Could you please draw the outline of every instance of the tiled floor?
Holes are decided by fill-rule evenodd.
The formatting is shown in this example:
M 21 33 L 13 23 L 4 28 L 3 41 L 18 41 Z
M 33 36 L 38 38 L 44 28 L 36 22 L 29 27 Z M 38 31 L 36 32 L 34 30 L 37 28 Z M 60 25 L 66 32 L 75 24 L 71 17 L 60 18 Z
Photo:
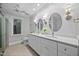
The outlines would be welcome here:
M 7 48 L 4 54 L 4 56 L 34 56 L 32 52 L 33 51 L 29 51 L 31 50 L 26 46 L 22 44 L 18 44 L 11 46 Z

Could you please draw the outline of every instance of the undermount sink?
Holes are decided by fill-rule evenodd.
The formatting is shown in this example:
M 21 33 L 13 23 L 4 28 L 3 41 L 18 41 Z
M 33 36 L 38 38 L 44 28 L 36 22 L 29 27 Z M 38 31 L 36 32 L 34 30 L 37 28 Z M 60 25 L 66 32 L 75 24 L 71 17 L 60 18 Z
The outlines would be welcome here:
M 45 37 L 49 37 L 52 38 L 50 37 L 56 38 L 58 37 L 54 37 L 56 36 L 49 34 L 41 33 L 38 35 L 47 36 Z

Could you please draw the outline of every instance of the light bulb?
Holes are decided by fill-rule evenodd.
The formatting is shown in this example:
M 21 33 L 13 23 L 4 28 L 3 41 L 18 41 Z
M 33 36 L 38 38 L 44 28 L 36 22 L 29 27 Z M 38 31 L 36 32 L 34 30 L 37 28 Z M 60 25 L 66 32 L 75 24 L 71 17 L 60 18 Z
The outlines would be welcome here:
M 40 6 L 39 2 L 37 5 L 38 6 Z

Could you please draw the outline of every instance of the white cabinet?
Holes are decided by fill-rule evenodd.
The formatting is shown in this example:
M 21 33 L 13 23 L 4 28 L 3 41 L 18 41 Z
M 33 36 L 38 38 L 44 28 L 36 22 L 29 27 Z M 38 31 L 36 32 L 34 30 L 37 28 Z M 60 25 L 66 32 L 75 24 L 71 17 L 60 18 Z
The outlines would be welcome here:
M 30 35 L 29 38 L 29 44 L 39 55 L 44 56 L 57 56 L 57 43 L 44 38 L 36 36 Z
M 36 36 L 32 35 L 29 35 L 29 45 L 40 55 L 41 48 L 40 47 L 40 40 L 37 39 Z
M 39 38 L 41 42 L 41 46 L 42 44 L 43 48 L 45 51 L 44 50 L 45 55 L 50 56 L 57 56 L 57 42 L 52 41 L 46 38 Z
M 67 44 L 61 43 L 51 40 L 50 39 L 37 36 L 33 35 L 29 35 L 29 44 L 39 55 L 44 56 L 58 56 L 56 55 L 61 56 L 77 56 L 79 52 L 78 49 L 78 47 L 72 46 Z
M 38 44 L 39 49 L 38 47 L 38 53 L 42 56 L 48 56 L 47 47 L 44 43 L 42 43 L 43 38 L 37 37 L 36 37 Z
M 78 47 L 76 47 L 64 44 L 58 43 L 58 55 L 60 56 L 64 56 L 62 55 L 67 56 L 77 56 L 78 54 Z
M 35 36 L 31 35 L 29 35 L 29 44 L 34 50 L 36 47 Z

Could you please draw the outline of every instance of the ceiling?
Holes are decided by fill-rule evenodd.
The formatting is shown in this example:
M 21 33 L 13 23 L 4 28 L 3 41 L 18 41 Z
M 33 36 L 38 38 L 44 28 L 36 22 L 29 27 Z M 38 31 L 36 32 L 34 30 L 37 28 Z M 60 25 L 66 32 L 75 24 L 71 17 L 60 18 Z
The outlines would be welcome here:
M 43 7 L 46 7 L 50 4 L 46 3 L 4 3 L 1 5 L 3 10 L 1 10 L 7 13 L 21 15 L 26 16 L 27 15 L 31 15 L 41 10 L 42 8 L 42 10 L 46 8 Z

